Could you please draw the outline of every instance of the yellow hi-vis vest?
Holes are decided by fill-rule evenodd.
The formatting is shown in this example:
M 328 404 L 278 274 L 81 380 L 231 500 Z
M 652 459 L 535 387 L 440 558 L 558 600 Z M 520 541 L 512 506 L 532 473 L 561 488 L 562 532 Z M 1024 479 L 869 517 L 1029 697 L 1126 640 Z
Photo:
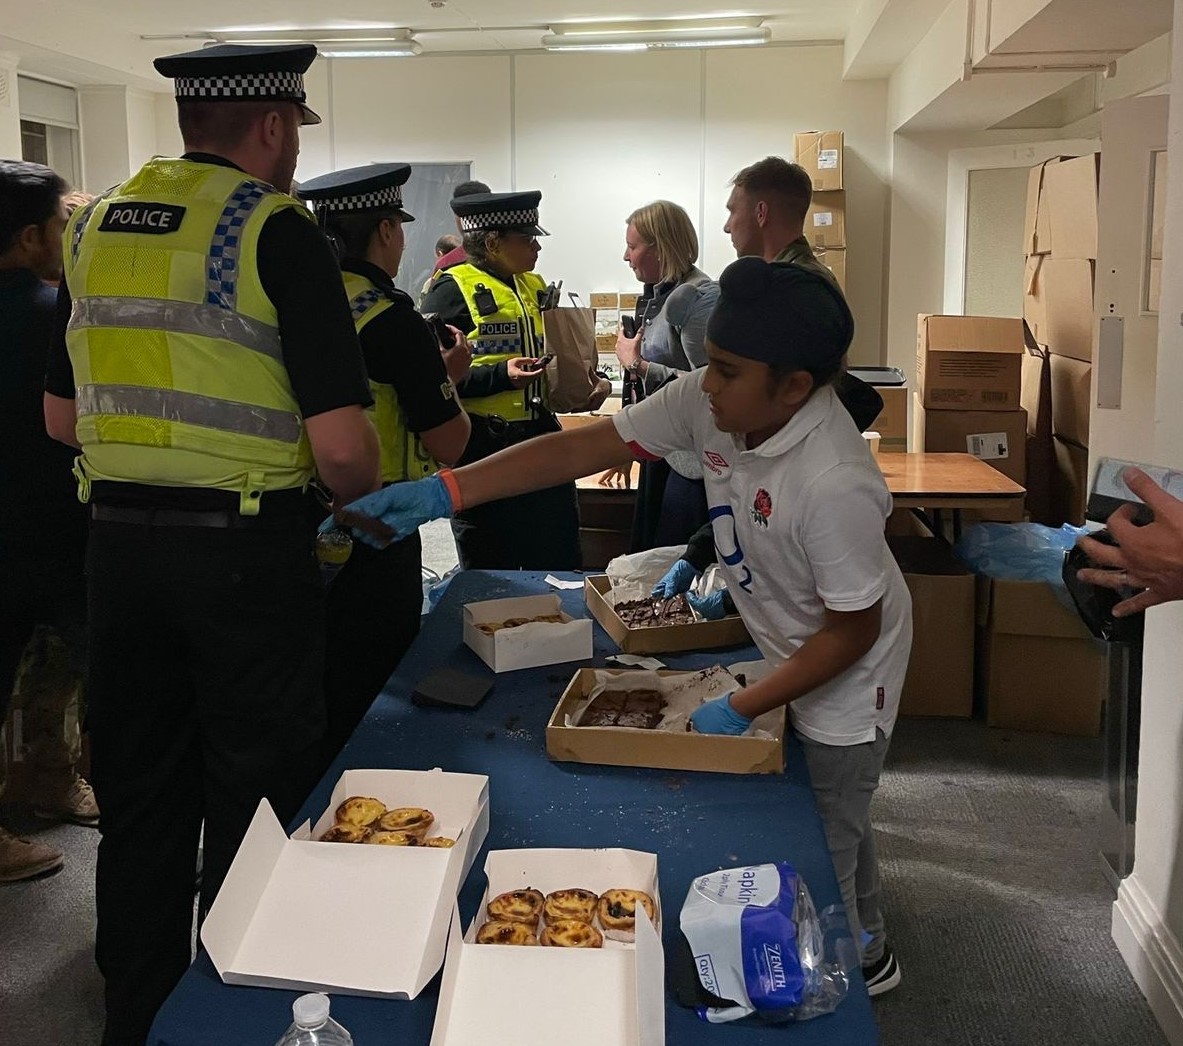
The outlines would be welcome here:
M 256 515 L 264 491 L 304 487 L 315 470 L 310 444 L 282 356 L 276 310 L 263 289 L 257 270 L 258 236 L 267 218 L 285 207 L 309 214 L 297 200 L 235 169 L 180 159 L 156 158 L 111 193 L 73 213 L 64 240 L 65 277 L 74 303 L 66 338 L 76 385 L 76 432 L 83 449 L 76 465 L 80 501 L 89 501 L 91 482 L 101 480 L 238 491 L 242 515 Z
M 370 380 L 369 385 L 374 404 L 368 411 L 378 435 L 380 451 L 380 476 L 383 484 L 426 477 L 439 470 L 439 465 L 424 448 L 417 435 L 410 432 L 394 386 Z M 343 273 L 345 287 L 356 328 L 360 337 L 365 326 L 395 304 L 384 291 L 364 276 L 348 271 Z M 398 351 L 398 346 L 390 345 L 391 351 Z
M 512 289 L 501 280 L 467 262 L 446 270 L 460 289 L 476 326 L 468 336 L 472 349 L 472 366 L 492 365 L 517 357 L 540 357 L 544 352 L 544 323 L 537 295 L 546 289 L 545 280 L 531 272 L 514 275 Z M 540 394 L 546 403 L 546 376 L 540 375 L 539 380 L 522 389 L 514 389 L 484 397 L 464 398 L 464 407 L 468 413 L 485 416 L 496 415 L 508 421 L 526 421 L 537 417 L 537 411 L 531 409 L 529 398 Z M 482 315 L 475 301 L 478 292 L 486 289 L 492 294 L 497 311 Z

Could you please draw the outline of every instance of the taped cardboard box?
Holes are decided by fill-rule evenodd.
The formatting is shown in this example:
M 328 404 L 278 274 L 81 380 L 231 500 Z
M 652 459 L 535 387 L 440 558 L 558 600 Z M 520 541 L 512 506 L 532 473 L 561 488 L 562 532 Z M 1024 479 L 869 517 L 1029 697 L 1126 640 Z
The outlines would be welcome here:
M 714 621 L 697 621 L 692 624 L 637 627 L 626 625 L 616 612 L 610 596 L 612 583 L 606 574 L 595 574 L 584 578 L 585 603 L 592 614 L 624 653 L 650 654 L 700 650 L 748 644 L 751 640 L 745 625 L 737 614 Z
M 953 316 L 920 314 L 918 318 L 916 371 L 921 403 L 928 410 L 955 411 L 975 410 L 1014 411 L 1020 408 L 1022 358 L 1026 351 L 1022 320 L 1017 318 Z
M 830 269 L 843 292 L 846 293 L 846 250 L 842 248 L 819 248 L 814 251 L 815 257 Z
M 430 1046 L 549 1046 L 560 1041 L 565 1046 L 662 1046 L 665 1042 L 665 965 L 660 933 L 662 918 L 655 854 L 621 849 L 491 850 L 484 866 L 489 883 L 475 919 L 463 935 L 458 910 L 454 913 Z M 653 898 L 656 919 L 652 923 L 641 907 L 633 943 L 605 939 L 603 948 L 497 947 L 474 942 L 489 900 L 501 893 L 530 888 L 546 893 L 575 885 L 599 893 L 618 888 L 643 890 Z M 507 1004 L 507 1000 L 522 1000 L 523 984 L 535 987 L 521 1005 Z
M 900 703 L 900 715 L 909 716 L 970 717 L 973 711 L 975 576 L 958 561 L 947 544 L 932 537 L 888 537 L 888 545 L 902 572 L 912 598 L 913 632 L 912 647 Z
M 1098 188 L 1100 153 L 1067 159 L 1047 167 L 1044 176 L 1040 206 L 1042 211 L 1045 200 L 1050 217 L 1051 253 L 1054 259 L 1096 259 L 1098 234 Z
M 985 701 L 988 725 L 1000 728 L 1088 736 L 1098 735 L 1108 681 L 1108 666 L 1105 646 L 1090 635 L 1076 613 L 1046 583 L 978 578 L 978 618 L 981 646 L 979 687 Z
M 1053 434 L 1086 449 L 1089 443 L 1092 365 L 1073 358 L 1053 354 L 1049 361 L 1053 425 Z
M 1081 527 L 1085 521 L 1085 506 L 1087 497 L 1089 476 L 1088 463 L 1089 458 L 1088 449 L 1056 436 L 1053 443 L 1055 469 L 1052 482 L 1053 522 L 1057 526 L 1065 522 Z
M 810 174 L 814 192 L 824 192 L 844 189 L 844 135 L 842 131 L 810 131 L 795 133 L 794 138 L 794 153 L 796 162 Z
M 488 778 L 480 775 L 394 770 L 347 770 L 338 781 L 327 808 L 314 826 L 304 823 L 289 840 L 266 799 L 261 801 L 215 902 L 201 928 L 201 939 L 224 983 L 391 998 L 416 998 L 443 964 L 450 918 L 456 896 L 488 832 Z M 337 805 L 353 795 L 373 796 L 391 808 L 413 805 L 430 809 L 437 819 L 430 832 L 456 839 L 452 848 L 341 844 L 316 841 L 333 823 Z
M 559 595 L 543 595 L 467 603 L 463 609 L 463 634 L 465 643 L 496 673 L 574 661 L 591 660 L 593 647 L 591 619 L 574 618 L 563 612 Z M 515 619 L 526 619 L 527 623 L 512 627 L 498 628 L 490 634 L 479 626 L 500 624 Z M 529 620 L 543 616 L 559 617 L 556 623 Z
M 1043 291 L 1040 277 L 1042 265 L 1047 259 L 1045 255 L 1030 255 L 1025 259 L 1024 278 L 1023 317 L 1038 342 L 1040 334 L 1046 334 L 1047 317 L 1046 297 Z
M 805 224 L 805 232 L 811 244 L 816 248 L 844 248 L 846 244 L 846 199 L 844 190 L 814 193 Z
M 1027 430 L 1029 435 L 1050 441 L 1053 431 L 1050 364 L 1047 351 L 1033 342 L 1028 344 L 1028 350 L 1022 361 L 1021 378 L 1021 406 L 1027 413 Z
M 593 764 L 708 771 L 747 774 L 784 772 L 784 753 L 785 711 L 783 707 L 769 714 L 776 737 L 707 735 L 691 732 L 623 727 L 567 726 L 570 715 L 574 715 L 597 686 L 597 676 L 628 676 L 649 675 L 631 670 L 597 670 L 584 668 L 578 671 L 562 694 L 546 728 L 546 752 L 552 760 Z M 666 678 L 683 677 L 692 682 L 701 672 L 659 671 L 658 675 Z
M 1058 163 L 1061 159 L 1057 157 L 1048 160 L 1032 168 L 1029 173 L 1026 202 L 1024 230 L 1024 253 L 1028 255 L 1045 254 L 1052 252 L 1052 240 L 1050 214 L 1043 193 L 1047 170 L 1050 166 Z
M 919 451 L 942 453 L 968 453 L 980 459 L 1021 485 L 1026 485 L 1026 456 L 1027 412 L 1021 409 L 1009 412 L 989 411 L 926 411 L 917 398 L 914 407 L 914 447 Z
M 883 399 L 884 408 L 872 423 L 870 429 L 879 433 L 881 439 L 880 448 L 881 453 L 898 452 L 907 452 L 908 436 L 908 404 L 909 394 L 907 386 L 876 386 L 876 390 Z

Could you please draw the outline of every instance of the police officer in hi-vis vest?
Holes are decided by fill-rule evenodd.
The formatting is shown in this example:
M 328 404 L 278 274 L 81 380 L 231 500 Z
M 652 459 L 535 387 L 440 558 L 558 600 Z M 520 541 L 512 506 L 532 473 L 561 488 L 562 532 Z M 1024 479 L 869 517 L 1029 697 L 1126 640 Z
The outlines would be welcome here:
M 196 854 L 205 823 L 201 911 L 208 910 L 260 801 L 266 796 L 282 824 L 293 816 L 314 781 L 324 726 L 324 592 L 315 557 L 315 524 L 324 515 L 306 489 L 315 471 L 343 503 L 378 486 L 378 441 L 366 413 L 371 395 L 339 267 L 311 214 L 290 192 L 302 125 L 320 120 L 306 105 L 302 75 L 317 54 L 314 46 L 240 47 L 225 45 L 156 60 L 157 71 L 174 79 L 184 157 L 152 159 L 129 180 L 73 214 L 64 236 L 65 274 L 46 382 L 45 413 L 49 434 L 81 449 L 75 468 L 81 500 L 90 504 L 88 713 L 95 790 L 102 810 L 96 886 L 96 959 L 106 981 L 106 1044 L 143 1044 L 156 1010 L 190 963 Z
M 401 188 L 412 172 L 407 164 L 373 164 L 332 173 L 301 183 L 299 195 L 312 204 L 320 224 L 339 250 L 346 289 L 362 348 L 374 404 L 371 415 L 379 438 L 382 485 L 423 477 L 458 461 L 469 439 L 470 426 L 449 376 L 461 379 L 467 374 L 471 351 L 463 334 L 454 328 L 449 332 L 455 344 L 442 354 L 438 337 L 415 309 L 412 298 L 393 284 L 404 249 L 404 223 L 416 220 L 403 209 Z M 324 747 L 326 762 L 336 755 L 390 676 L 419 630 L 422 601 L 421 544 L 418 531 L 378 551 L 358 541 L 329 588 L 326 676 L 328 723 Z
M 432 313 L 469 334 L 473 356 L 469 377 L 456 385 L 472 422 L 472 436 L 460 464 L 477 461 L 507 446 L 561 428 L 547 404 L 546 376 L 533 361 L 544 355 L 544 306 L 557 305 L 557 298 L 534 271 L 541 248 L 536 237 L 547 234 L 538 223 L 541 192 L 475 194 L 452 199 L 450 206 L 459 219 L 468 261 L 444 271 L 422 301 L 423 313 Z M 568 483 L 458 512 L 451 522 L 464 568 L 556 570 L 580 568 L 579 524 L 575 485 Z

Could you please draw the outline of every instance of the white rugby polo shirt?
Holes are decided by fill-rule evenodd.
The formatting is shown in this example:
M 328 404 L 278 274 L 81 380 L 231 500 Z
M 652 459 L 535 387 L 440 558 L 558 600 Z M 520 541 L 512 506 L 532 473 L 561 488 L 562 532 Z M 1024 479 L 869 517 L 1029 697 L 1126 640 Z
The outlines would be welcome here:
M 854 612 L 883 600 L 881 634 L 873 648 L 847 671 L 789 705 L 792 726 L 802 734 L 821 743 L 842 746 L 874 741 L 877 727 L 890 734 L 895 721 L 911 646 L 911 601 L 903 577 L 886 544 L 883 525 L 892 507 L 892 498 L 864 440 L 831 387 L 820 389 L 780 431 L 756 449 L 747 450 L 742 438 L 716 429 L 702 385 L 706 368 L 691 373 L 614 416 L 617 433 L 642 456 L 663 457 L 671 451 L 693 449 L 701 460 L 717 550 L 732 596 L 758 648 L 771 665 L 779 666 L 824 625 L 825 609 Z

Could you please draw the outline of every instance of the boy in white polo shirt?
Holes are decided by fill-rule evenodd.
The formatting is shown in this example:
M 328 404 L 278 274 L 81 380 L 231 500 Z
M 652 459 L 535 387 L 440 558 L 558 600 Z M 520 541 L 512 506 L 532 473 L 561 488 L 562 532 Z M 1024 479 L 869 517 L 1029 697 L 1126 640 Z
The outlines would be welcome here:
M 404 534 L 426 521 L 466 507 L 592 473 L 619 463 L 626 454 L 657 458 L 676 450 L 694 450 L 702 461 L 717 550 L 730 593 L 771 670 L 762 680 L 701 706 L 691 718 L 700 732 L 740 734 L 763 712 L 785 704 L 804 751 L 853 934 L 863 942 L 864 975 L 872 995 L 897 986 L 901 973 L 885 938 L 870 808 L 895 720 L 911 642 L 911 607 L 908 592 L 883 535 L 892 500 L 859 432 L 832 389 L 853 335 L 853 322 L 844 300 L 824 279 L 803 269 L 743 257 L 723 271 L 719 303 L 708 324 L 708 364 L 602 423 L 532 440 L 462 469 L 375 492 L 349 507 Z

